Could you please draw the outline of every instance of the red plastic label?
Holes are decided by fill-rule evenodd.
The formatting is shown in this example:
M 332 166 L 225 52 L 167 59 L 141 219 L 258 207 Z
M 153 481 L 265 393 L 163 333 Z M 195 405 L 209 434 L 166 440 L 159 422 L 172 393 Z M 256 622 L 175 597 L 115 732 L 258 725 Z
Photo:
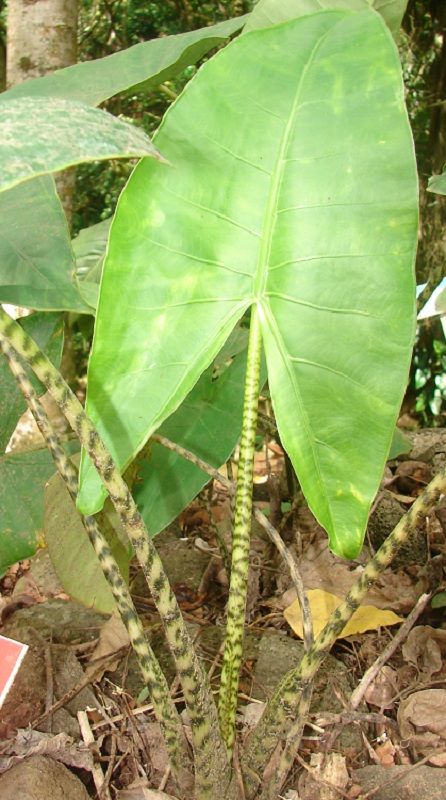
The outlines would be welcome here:
M 28 649 L 28 645 L 16 641 L 0 635 L 0 708 L 8 692 L 11 687 L 21 663 Z

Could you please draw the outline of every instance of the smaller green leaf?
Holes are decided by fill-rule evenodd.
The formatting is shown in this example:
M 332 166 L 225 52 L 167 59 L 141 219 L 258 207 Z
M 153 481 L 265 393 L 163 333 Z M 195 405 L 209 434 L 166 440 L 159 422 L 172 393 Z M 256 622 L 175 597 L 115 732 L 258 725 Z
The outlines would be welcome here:
M 76 261 L 76 276 L 79 290 L 83 298 L 94 308 L 96 307 L 99 293 L 99 286 L 111 222 L 111 217 L 101 222 L 80 231 L 76 238 L 71 241 Z
M 430 177 L 428 182 L 427 191 L 438 194 L 442 195 L 446 195 L 446 170 L 442 174 L 436 175 Z
M 160 159 L 160 155 L 144 132 L 102 110 L 92 108 L 82 103 L 56 98 L 33 98 L 25 97 L 0 103 L 0 190 L 3 191 L 37 176 L 58 171 L 82 162 L 119 158 L 150 156 Z
M 16 381 L 4 357 L 0 354 L 0 451 L 3 453 L 22 413 L 26 410 L 26 403 L 21 392 L 17 386 Z M 59 366 L 62 353 L 63 341 L 63 317 L 59 314 L 49 314 L 37 313 L 21 319 L 20 323 L 24 329 L 38 344 L 55 366 Z M 29 375 L 32 385 L 39 395 L 43 394 L 45 389 L 30 370 Z
M 45 487 L 45 537 L 54 569 L 65 591 L 74 599 L 100 613 L 112 613 L 116 607 L 112 592 L 99 564 L 97 557 L 89 540 L 81 519 L 60 475 L 55 474 Z M 108 541 L 122 574 L 127 578 L 130 558 L 129 554 L 115 533 Z
M 241 28 L 248 16 L 242 16 L 237 18 L 223 21 L 215 25 L 184 33 L 150 40 L 104 58 L 79 63 L 46 76 L 21 83 L 4 93 L 0 101 L 7 100 L 11 97 L 26 96 L 64 97 L 82 101 L 92 105 L 97 105 L 115 95 L 122 92 L 137 92 L 146 90 L 171 78 L 203 57 L 210 50 L 220 45 Z
M 388 460 L 392 460 L 403 454 L 409 453 L 412 448 L 412 443 L 409 437 L 405 436 L 397 426 L 394 431 L 389 453 Z
M 438 593 L 432 598 L 431 603 L 432 608 L 441 608 L 446 607 L 446 591 L 443 591 Z
M 67 223 L 52 177 L 47 175 L 19 185 L 8 191 L 0 193 L 0 302 L 41 310 L 67 310 L 79 313 L 91 313 L 91 309 L 83 300 L 70 275 L 74 269 L 74 258 L 71 247 Z
M 397 39 L 404 15 L 408 4 L 408 0 L 368 0 L 369 4 L 379 13 L 381 14 L 395 39 Z
M 0 518 L 0 574 L 4 573 L 7 568 L 18 561 L 32 556 L 38 548 L 44 546 L 43 531 L 44 505 L 44 486 L 55 470 L 54 463 L 48 450 L 44 448 L 32 451 L 13 453 L 0 457 L 0 507 L 2 511 Z M 79 449 L 78 441 L 67 445 L 67 451 L 71 453 Z

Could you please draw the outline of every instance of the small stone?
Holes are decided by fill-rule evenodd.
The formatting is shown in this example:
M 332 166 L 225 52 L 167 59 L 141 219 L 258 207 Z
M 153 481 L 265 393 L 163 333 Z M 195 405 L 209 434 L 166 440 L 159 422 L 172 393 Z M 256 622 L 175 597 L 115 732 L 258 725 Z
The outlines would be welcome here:
M 378 792 L 373 794 L 374 800 L 420 800 L 443 800 L 446 796 L 446 773 L 444 769 L 423 765 L 416 768 L 398 765 L 388 768 L 371 765 L 355 771 L 352 776 L 355 782 L 360 784 L 364 793 L 373 790 L 377 787 L 381 787 Z
M 15 765 L 0 776 L 0 796 L 2 800 L 91 800 L 82 782 L 62 764 L 52 759 L 41 756 L 33 756 Z

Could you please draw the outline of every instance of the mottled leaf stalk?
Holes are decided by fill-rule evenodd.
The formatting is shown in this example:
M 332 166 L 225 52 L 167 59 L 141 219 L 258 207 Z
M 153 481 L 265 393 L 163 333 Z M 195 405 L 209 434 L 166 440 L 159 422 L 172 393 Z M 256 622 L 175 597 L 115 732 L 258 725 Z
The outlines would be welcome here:
M 123 578 L 107 541 L 101 532 L 93 516 L 82 517 L 85 529 L 99 561 L 102 570 L 111 588 L 119 613 L 126 628 L 153 706 L 156 717 L 163 731 L 173 775 L 178 787 L 190 794 L 193 784 L 192 765 L 181 720 L 171 697 L 168 684 L 157 659 L 145 635 L 141 621 L 136 611 L 126 582 Z M 49 419 L 12 347 L 5 340 L 0 345 L 19 388 L 24 397 L 72 499 L 76 503 L 78 482 L 78 470 L 67 455 Z
M 131 542 L 162 621 L 166 637 L 176 665 L 189 715 L 192 732 L 195 761 L 195 800 L 212 800 L 226 792 L 231 777 L 224 745 L 219 732 L 217 712 L 206 675 L 200 664 L 160 558 L 127 486 L 102 440 L 78 400 L 60 374 L 26 332 L 0 308 L 0 339 L 5 339 L 30 366 L 38 378 L 49 390 L 91 458 L 109 494 L 123 527 Z
M 219 701 L 220 728 L 230 757 L 232 753 L 235 737 L 235 724 L 239 676 L 242 660 L 250 545 L 253 472 L 259 389 L 261 350 L 261 333 L 257 307 L 253 306 L 252 310 L 247 360 L 242 428 L 235 500 L 235 508 L 232 543 L 231 571 L 227 612 L 227 622 Z
M 261 785 L 264 770 L 279 740 L 287 737 L 296 717 L 302 693 L 313 679 L 322 661 L 353 614 L 360 605 L 369 588 L 390 564 L 401 546 L 406 543 L 424 517 L 433 509 L 441 494 L 446 494 L 446 468 L 430 482 L 364 569 L 363 573 L 354 584 L 345 599 L 335 611 L 297 667 L 286 674 L 276 689 L 248 742 L 243 755 L 242 764 L 247 800 L 254 800 Z M 288 740 L 285 746 L 285 755 L 289 769 L 291 766 L 299 743 L 298 738 L 292 742 Z

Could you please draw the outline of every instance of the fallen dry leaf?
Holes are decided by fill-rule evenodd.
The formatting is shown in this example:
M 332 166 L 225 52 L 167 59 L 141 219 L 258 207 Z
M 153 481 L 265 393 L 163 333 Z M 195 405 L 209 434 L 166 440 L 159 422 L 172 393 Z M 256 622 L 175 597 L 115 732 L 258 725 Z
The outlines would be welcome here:
M 416 692 L 402 702 L 398 710 L 397 717 L 401 738 L 409 740 L 417 754 L 429 757 L 429 762 L 436 766 L 446 766 L 446 689 L 429 689 Z
M 93 766 L 93 753 L 83 744 L 74 742 L 72 738 L 64 733 L 54 735 L 28 729 L 18 730 L 15 739 L 3 744 L 0 759 L 0 773 L 4 772 L 16 764 L 31 756 L 36 755 L 48 756 L 69 766 L 90 771 Z
M 333 555 L 329 550 L 326 533 L 323 540 L 318 538 L 306 547 L 303 558 L 299 558 L 295 548 L 292 544 L 289 549 L 296 561 L 304 584 L 308 589 L 321 589 L 342 596 L 346 595 L 355 581 L 363 573 L 363 566 L 354 562 L 350 562 Z M 428 579 L 422 574 L 422 570 L 418 571 L 416 580 L 403 570 L 395 571 L 391 569 L 385 571 L 379 580 L 368 592 L 365 602 L 378 608 L 390 609 L 397 613 L 409 613 L 428 585 Z M 282 594 L 271 603 L 271 607 L 283 610 L 297 597 L 288 574 L 285 570 L 278 578 L 278 590 Z
M 429 681 L 434 673 L 441 672 L 446 656 L 446 630 L 441 629 L 437 629 L 427 626 L 417 626 L 410 632 L 402 648 L 402 654 L 406 661 L 415 666 L 418 670 L 423 680 Z
M 303 773 L 299 781 L 299 797 L 303 800 L 338 800 L 344 791 L 349 781 L 349 776 L 345 761 L 345 757 L 338 753 L 331 753 L 327 755 L 320 753 L 315 753 L 311 755 L 310 765 L 311 770 L 307 772 Z
M 391 740 L 389 739 L 385 742 L 375 747 L 374 750 L 375 754 L 380 765 L 384 767 L 389 768 L 395 765 L 395 759 L 396 749 Z
M 159 723 L 155 722 L 141 723 L 139 729 L 145 745 L 150 755 L 152 769 L 157 772 L 163 775 L 168 766 L 168 755 Z
M 117 614 L 114 614 L 105 622 L 100 631 L 98 643 L 91 654 L 91 659 L 92 663 L 87 665 L 84 673 L 88 676 L 95 673 L 95 680 L 99 680 L 103 676 L 97 674 L 97 659 L 104 658 L 118 652 L 122 648 L 129 644 L 129 638 L 126 628 L 121 619 Z M 104 671 L 113 671 L 117 668 L 119 661 L 118 657 L 114 663 L 108 662 L 104 664 Z
M 388 626 L 400 623 L 404 620 L 391 611 L 379 609 L 373 606 L 365 605 L 356 610 L 338 638 L 342 638 L 369 630 L 377 629 L 382 626 Z M 330 618 L 332 614 L 343 600 L 335 595 L 319 589 L 307 591 L 307 593 L 312 615 L 314 634 L 318 635 Z M 284 610 L 284 617 L 292 629 L 299 637 L 303 639 L 302 622 L 299 602 L 296 600 Z
M 176 798 L 171 795 L 166 794 L 165 792 L 149 788 L 147 784 L 140 781 L 137 781 L 126 788 L 118 791 L 117 800 L 176 800 Z
M 399 690 L 397 673 L 390 666 L 384 665 L 374 679 L 369 685 L 365 691 L 364 698 L 367 703 L 375 706 L 381 709 L 389 709 L 393 708 L 395 704 L 393 699 Z

